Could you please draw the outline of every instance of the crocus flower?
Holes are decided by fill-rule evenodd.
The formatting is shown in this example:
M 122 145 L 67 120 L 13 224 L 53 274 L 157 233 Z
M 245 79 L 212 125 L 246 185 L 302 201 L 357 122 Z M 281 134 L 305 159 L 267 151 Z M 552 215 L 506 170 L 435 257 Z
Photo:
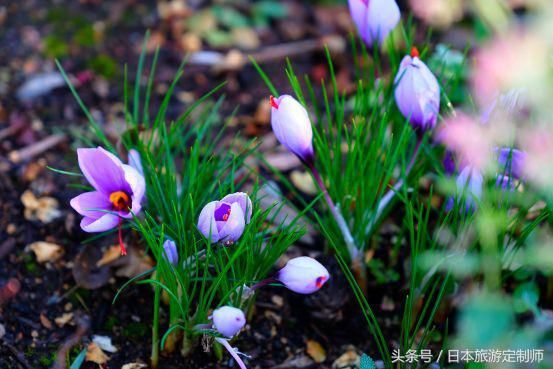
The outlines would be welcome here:
M 278 273 L 276 279 L 282 283 L 289 289 L 297 293 L 304 294 L 310 294 L 320 289 L 326 282 L 329 278 L 329 274 L 326 268 L 313 258 L 303 256 L 291 259 L 287 263 Z
M 482 195 L 483 183 L 483 175 L 477 168 L 467 165 L 461 171 L 456 180 L 457 191 L 461 194 L 463 194 L 465 199 L 465 209 L 467 212 L 476 210 L 476 201 L 480 199 Z M 450 199 L 446 207 L 449 211 L 453 208 L 453 199 Z
M 396 26 L 400 19 L 400 10 L 395 0 L 349 0 L 349 6 L 351 15 L 361 37 L 366 44 L 370 46 L 375 42 L 382 44 L 385 39 L 388 35 Z
M 237 308 L 229 306 L 223 306 L 213 311 L 212 318 L 214 327 L 218 332 L 227 337 L 231 337 L 237 334 L 244 326 L 246 322 L 246 319 L 243 311 Z
M 526 153 L 520 150 L 508 147 L 504 147 L 502 148 L 496 148 L 497 158 L 499 169 L 498 167 L 500 173 L 513 178 L 518 179 L 522 178 L 523 173 L 524 165 L 527 155 Z
M 237 241 L 241 236 L 244 230 L 246 224 L 250 222 L 252 214 L 252 203 L 248 195 L 242 192 L 238 192 L 233 194 L 229 194 L 219 201 L 213 201 L 207 204 L 200 213 L 197 226 L 200 232 L 207 238 L 211 238 L 211 242 L 215 243 L 220 241 L 226 244 L 231 244 Z
M 163 244 L 163 257 L 170 263 L 174 265 L 178 264 L 178 253 L 177 249 L 176 244 L 175 242 L 169 239 L 167 239 Z
M 433 128 L 436 124 L 438 116 L 440 104 L 440 88 L 437 79 L 425 64 L 420 59 L 417 49 L 413 48 L 411 54 L 404 57 L 401 63 L 397 74 L 394 81 L 395 85 L 395 98 L 397 106 L 405 118 L 407 118 L 415 130 L 422 132 Z
M 290 151 L 295 154 L 305 163 L 312 163 L 314 156 L 312 141 L 313 134 L 310 120 L 306 109 L 295 99 L 289 95 L 283 95 L 277 98 L 270 96 L 271 112 L 271 123 L 273 131 L 279 142 L 283 145 Z
M 70 204 L 78 213 L 84 216 L 80 224 L 81 228 L 87 232 L 103 232 L 114 228 L 121 224 L 123 218 L 131 218 L 141 210 L 141 205 L 145 192 L 145 180 L 136 169 L 123 163 L 114 155 L 102 148 L 77 149 L 79 167 L 94 190 L 79 195 L 71 200 Z M 126 253 L 120 234 L 120 243 L 122 255 Z

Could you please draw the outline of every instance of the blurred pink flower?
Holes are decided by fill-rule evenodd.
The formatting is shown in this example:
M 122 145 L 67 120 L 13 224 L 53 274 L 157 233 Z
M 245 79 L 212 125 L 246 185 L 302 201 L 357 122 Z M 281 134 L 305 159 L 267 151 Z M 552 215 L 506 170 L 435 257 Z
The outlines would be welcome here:
M 470 166 L 476 169 L 483 171 L 491 159 L 492 149 L 492 141 L 486 127 L 481 124 L 474 118 L 459 112 L 456 116 L 446 119 L 437 134 L 437 139 L 445 145 L 450 150 L 454 152 L 459 159 L 461 167 Z
M 482 46 L 476 53 L 474 57 L 475 62 L 471 77 L 471 82 L 473 94 L 481 107 L 487 107 L 501 94 L 505 93 L 512 89 L 521 88 L 525 89 L 536 98 L 542 98 L 544 94 L 543 86 L 548 72 L 548 50 L 544 42 L 535 35 L 518 30 L 505 35 L 497 37 L 487 44 Z
M 521 140 L 521 148 L 526 151 L 525 165 L 522 169 L 523 173 L 529 180 L 538 186 L 543 187 L 548 187 L 553 185 L 553 168 L 551 165 L 551 158 L 553 158 L 553 132 L 544 128 L 538 128 L 527 133 Z

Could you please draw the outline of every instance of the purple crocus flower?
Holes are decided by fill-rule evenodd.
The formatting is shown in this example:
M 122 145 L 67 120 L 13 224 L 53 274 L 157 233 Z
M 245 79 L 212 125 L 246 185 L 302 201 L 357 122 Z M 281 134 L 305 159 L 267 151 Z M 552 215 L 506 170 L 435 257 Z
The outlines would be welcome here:
M 228 306 L 223 306 L 213 311 L 212 318 L 214 327 L 218 332 L 227 337 L 231 337 L 235 335 L 243 328 L 246 323 L 246 319 L 244 314 L 242 310 L 234 307 Z
M 197 228 L 207 238 L 211 238 L 211 242 L 215 243 L 220 241 L 226 244 L 231 244 L 237 241 L 241 236 L 244 230 L 246 224 L 250 222 L 252 214 L 252 203 L 248 195 L 242 192 L 226 195 L 222 200 L 209 202 L 202 210 L 199 216 Z
M 351 15 L 361 37 L 366 44 L 370 46 L 375 42 L 382 44 L 387 36 L 396 26 L 400 19 L 400 10 L 395 0 L 348 0 Z
M 527 154 L 523 151 L 517 149 L 506 147 L 501 148 L 496 148 L 497 159 L 500 173 L 507 176 L 512 177 L 515 179 L 521 179 L 524 168 L 524 161 L 526 160 Z
M 482 197 L 483 183 L 483 175 L 478 169 L 470 165 L 466 165 L 459 174 L 456 180 L 456 186 L 459 194 L 463 194 L 465 201 L 465 210 L 468 212 L 476 210 L 476 202 Z M 447 202 L 446 209 L 448 211 L 452 210 L 454 206 L 454 198 L 450 197 Z
M 404 57 L 401 63 L 397 74 L 394 81 L 395 85 L 395 97 L 396 103 L 403 116 L 407 119 L 416 131 L 422 132 L 432 129 L 436 124 L 438 116 L 440 104 L 440 88 L 437 79 L 426 65 L 419 58 L 418 50 L 414 47 L 411 54 Z
M 273 131 L 279 142 L 283 145 L 290 151 L 298 156 L 304 163 L 309 164 L 313 162 L 314 156 L 314 152 L 312 142 L 313 133 L 311 123 L 306 109 L 295 99 L 289 95 L 282 95 L 278 98 L 270 97 L 271 111 L 271 123 Z
M 143 176 L 144 176 L 144 172 L 141 159 L 140 153 L 135 149 L 130 149 L 128 153 L 128 164 L 134 168 Z
M 178 264 L 178 258 L 179 260 L 178 254 L 177 247 L 175 242 L 169 239 L 167 239 L 163 244 L 163 257 L 170 263 L 174 265 Z
M 282 283 L 289 289 L 297 293 L 304 294 L 310 294 L 320 289 L 326 282 L 329 278 L 329 274 L 326 268 L 313 258 L 304 256 L 291 259 L 287 263 L 277 274 L 276 279 Z
M 70 203 L 74 210 L 84 216 L 80 224 L 81 228 L 87 232 L 103 232 L 120 226 L 122 217 L 128 219 L 139 213 L 145 192 L 145 181 L 142 175 L 134 168 L 129 165 L 124 164 L 114 155 L 99 146 L 98 148 L 77 149 L 79 167 L 90 184 L 95 190 L 83 193 L 72 199 Z M 120 233 L 121 254 L 127 254 L 122 242 Z

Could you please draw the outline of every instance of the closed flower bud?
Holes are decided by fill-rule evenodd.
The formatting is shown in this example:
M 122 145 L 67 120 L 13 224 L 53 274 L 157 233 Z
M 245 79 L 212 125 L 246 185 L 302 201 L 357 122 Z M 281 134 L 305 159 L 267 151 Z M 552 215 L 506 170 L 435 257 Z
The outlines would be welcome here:
M 177 249 L 176 244 L 175 242 L 169 239 L 168 239 L 164 242 L 163 247 L 163 256 L 167 262 L 172 263 L 170 264 L 176 265 L 178 262 L 178 253 Z
M 223 335 L 227 337 L 231 337 L 235 335 L 245 326 L 246 320 L 244 313 L 239 309 L 234 307 L 228 306 L 224 306 L 214 310 L 212 315 L 213 325 L 216 330 Z
M 285 285 L 289 289 L 297 293 L 304 294 L 310 294 L 320 289 L 326 282 L 329 278 L 329 274 L 326 268 L 313 258 L 307 257 L 299 257 L 289 260 L 285 266 L 279 271 L 276 279 Z
M 421 132 L 432 129 L 436 124 L 439 112 L 440 102 L 440 88 L 437 79 L 425 64 L 419 58 L 418 51 L 414 47 L 410 55 L 405 56 L 401 63 L 397 74 L 395 78 L 395 98 L 397 106 L 405 118 L 409 119 L 410 123 L 416 131 Z
M 304 163 L 308 164 L 312 162 L 314 157 L 314 152 L 312 142 L 313 133 L 310 120 L 306 109 L 295 99 L 289 95 L 283 95 L 278 98 L 270 97 L 271 111 L 271 123 L 273 131 L 279 142 L 283 145 L 290 151 L 297 155 Z
M 395 0 L 348 0 L 351 15 L 361 37 L 366 44 L 370 46 L 375 42 L 382 44 L 387 36 L 396 26 L 400 19 L 400 10 Z
M 212 243 L 220 242 L 231 244 L 237 241 L 241 236 L 244 230 L 246 224 L 250 222 L 252 214 L 252 203 L 248 195 L 242 192 L 238 192 L 233 194 L 229 194 L 219 201 L 214 201 L 207 204 L 200 213 L 197 226 L 200 232 L 207 238 L 211 238 Z

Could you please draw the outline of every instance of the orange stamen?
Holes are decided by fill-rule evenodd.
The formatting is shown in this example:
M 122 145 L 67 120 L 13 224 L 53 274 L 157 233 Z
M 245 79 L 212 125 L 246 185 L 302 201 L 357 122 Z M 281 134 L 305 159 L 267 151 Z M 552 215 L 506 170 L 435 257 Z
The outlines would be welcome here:
M 271 106 L 275 108 L 276 110 L 277 108 L 278 110 L 279 106 L 274 97 L 272 96 L 270 96 L 270 102 Z
M 114 210 L 119 210 L 117 211 L 125 210 L 129 209 L 130 205 L 130 199 L 128 195 L 124 192 L 122 191 L 117 191 L 110 194 L 109 199 L 113 206 Z
M 326 280 L 326 277 L 322 276 L 316 279 L 316 286 L 317 288 L 321 288 Z
M 413 46 L 411 49 L 411 57 L 418 57 L 420 56 L 419 52 L 417 48 Z

